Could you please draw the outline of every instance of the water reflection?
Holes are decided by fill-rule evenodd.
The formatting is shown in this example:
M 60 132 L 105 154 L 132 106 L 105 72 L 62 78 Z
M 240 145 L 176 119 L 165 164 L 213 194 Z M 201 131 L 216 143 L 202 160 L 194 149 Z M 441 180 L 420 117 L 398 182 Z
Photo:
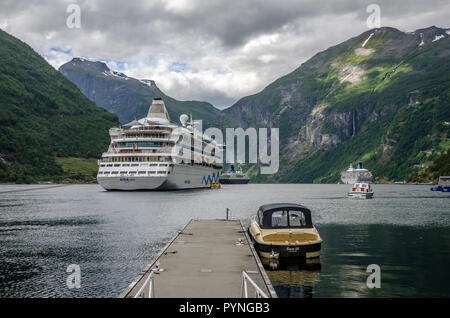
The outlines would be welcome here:
M 286 298 L 311 298 L 313 295 L 313 288 L 319 280 L 321 265 L 319 258 L 311 259 L 272 259 L 262 258 L 261 260 L 268 275 L 277 293 L 278 297 Z

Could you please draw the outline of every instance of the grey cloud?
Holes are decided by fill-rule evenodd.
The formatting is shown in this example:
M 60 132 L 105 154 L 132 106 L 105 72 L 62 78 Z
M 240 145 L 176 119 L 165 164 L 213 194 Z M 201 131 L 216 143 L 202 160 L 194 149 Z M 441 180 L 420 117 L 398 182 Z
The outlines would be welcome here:
M 225 1 L 177 0 L 174 6 L 168 1 L 135 0 L 126 2 L 118 0 L 41 1 L 19 0 L 2 0 L 0 4 L 0 23 L 6 30 L 29 44 L 56 66 L 73 55 L 127 62 L 125 73 L 142 78 L 153 78 L 167 94 L 177 98 L 206 100 L 218 105 L 228 105 L 245 95 L 255 93 L 274 80 L 299 66 L 304 61 L 318 52 L 367 30 L 365 23 L 368 15 L 366 8 L 371 2 L 381 5 L 382 24 L 392 26 L 407 31 L 432 25 L 449 28 L 448 17 L 450 6 L 449 0 L 373 1 L 330 0 L 318 1 L 271 0 Z M 78 30 L 68 29 L 65 24 L 67 16 L 66 8 L 69 3 L 81 4 L 82 12 L 82 28 Z M 175 62 L 187 64 L 189 69 L 181 74 L 171 73 L 169 65 Z M 58 54 L 50 50 L 55 47 L 72 49 L 71 55 Z M 275 36 L 275 40 L 264 43 L 264 36 Z M 221 74 L 222 70 L 228 72 L 227 76 Z

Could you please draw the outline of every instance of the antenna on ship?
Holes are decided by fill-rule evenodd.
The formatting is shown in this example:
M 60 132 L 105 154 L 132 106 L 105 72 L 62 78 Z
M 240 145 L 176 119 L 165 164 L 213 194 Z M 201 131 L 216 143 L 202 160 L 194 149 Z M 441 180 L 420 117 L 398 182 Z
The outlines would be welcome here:
M 193 133 L 195 129 L 194 126 L 193 117 L 191 112 L 190 115 L 190 123 L 188 127 L 189 128 L 193 131 L 190 132 Z

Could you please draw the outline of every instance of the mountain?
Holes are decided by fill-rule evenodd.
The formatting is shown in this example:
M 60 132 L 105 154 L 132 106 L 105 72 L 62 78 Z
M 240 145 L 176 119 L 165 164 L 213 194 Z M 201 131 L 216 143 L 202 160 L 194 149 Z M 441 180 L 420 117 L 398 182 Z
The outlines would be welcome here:
M 196 101 L 179 101 L 164 94 L 152 80 L 140 80 L 129 77 L 122 73 L 110 70 L 105 63 L 91 61 L 81 58 L 75 58 L 70 61 L 59 68 L 60 72 L 77 85 L 82 92 L 99 106 L 117 115 L 121 123 L 127 123 L 137 118 L 142 118 L 147 114 L 150 103 L 156 97 L 161 97 L 165 103 L 172 120 L 177 121 L 180 115 L 184 113 L 188 114 L 192 113 L 194 119 L 200 119 L 204 121 L 204 125 L 207 126 L 215 119 L 219 111 L 209 103 Z
M 249 172 L 257 182 L 336 182 L 347 165 L 362 160 L 379 181 L 410 180 L 430 181 L 440 174 L 449 172 L 450 122 L 450 29 L 431 27 L 408 33 L 385 27 L 371 30 L 317 54 L 290 73 L 273 82 L 257 94 L 245 97 L 229 108 L 220 112 L 209 103 L 177 101 L 161 92 L 153 81 L 134 79 L 109 69 L 104 63 L 75 59 L 60 68 L 61 72 L 55 70 L 27 45 L 0 30 L 0 168 L 0 182 L 28 182 L 50 180 L 56 181 L 66 178 L 92 180 L 96 167 L 95 161 L 109 144 L 108 128 L 120 123 L 116 116 L 95 105 L 92 101 L 118 115 L 122 123 L 144 116 L 153 97 L 163 97 L 174 121 L 180 114 L 192 112 L 194 117 L 220 127 L 280 127 L 280 171 L 274 175 L 255 175 L 256 168 Z
M 57 181 L 65 176 L 65 171 L 57 159 L 72 157 L 81 158 L 92 158 L 99 157 L 109 144 L 109 138 L 108 131 L 110 127 L 119 124 L 116 116 L 97 106 L 82 94 L 76 86 L 51 66 L 29 46 L 0 29 L 0 182 L 31 182 L 52 180 Z
M 224 125 L 231 123 L 244 127 L 280 127 L 280 170 L 276 175 L 256 175 L 256 180 L 268 182 L 338 182 L 341 171 L 346 169 L 349 164 L 362 160 L 372 172 L 378 181 L 412 180 L 417 171 L 424 168 L 439 157 L 445 158 L 444 153 L 450 146 L 450 30 L 438 28 L 434 26 L 408 33 L 387 27 L 370 30 L 317 54 L 292 72 L 278 79 L 256 94 L 242 98 L 231 107 L 219 113 L 219 121 Z

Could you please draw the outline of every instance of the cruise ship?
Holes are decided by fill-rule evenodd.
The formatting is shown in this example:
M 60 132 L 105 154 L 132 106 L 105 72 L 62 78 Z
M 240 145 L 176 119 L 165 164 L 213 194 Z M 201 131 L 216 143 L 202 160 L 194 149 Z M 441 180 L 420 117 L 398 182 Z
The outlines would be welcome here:
M 231 169 L 230 173 L 223 173 L 220 177 L 219 182 L 222 184 L 248 184 L 250 180 L 248 176 L 244 173 L 241 171 L 235 171 L 234 166 L 235 165 L 231 165 Z
M 341 179 L 344 184 L 352 184 L 360 182 L 371 182 L 373 178 L 373 177 L 370 171 L 364 168 L 362 162 L 359 162 L 356 169 L 353 168 L 352 164 L 350 164 L 349 168 L 345 171 L 341 173 Z
M 218 182 L 223 165 L 218 154 L 223 151 L 222 146 L 217 144 L 214 140 L 198 131 L 194 133 L 195 127 L 191 116 L 189 124 L 189 116 L 184 114 L 180 116 L 181 126 L 170 121 L 170 118 L 162 98 L 155 98 L 150 107 L 146 118 L 135 120 L 122 127 L 110 129 L 111 142 L 107 151 L 102 154 L 102 158 L 99 162 L 99 170 L 97 176 L 98 183 L 106 190 L 163 190 L 201 188 L 210 187 L 212 182 Z M 203 151 L 207 145 L 212 151 L 207 155 Z

